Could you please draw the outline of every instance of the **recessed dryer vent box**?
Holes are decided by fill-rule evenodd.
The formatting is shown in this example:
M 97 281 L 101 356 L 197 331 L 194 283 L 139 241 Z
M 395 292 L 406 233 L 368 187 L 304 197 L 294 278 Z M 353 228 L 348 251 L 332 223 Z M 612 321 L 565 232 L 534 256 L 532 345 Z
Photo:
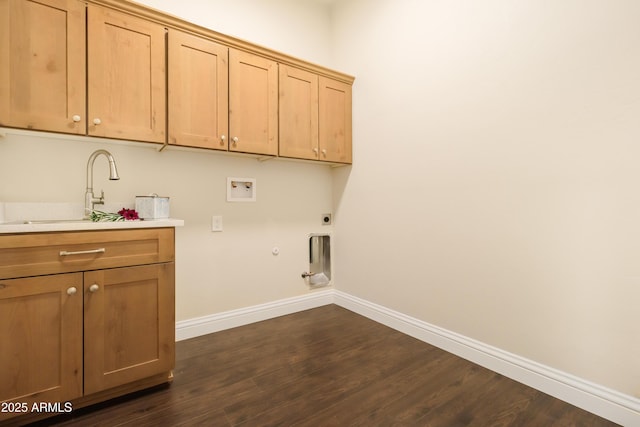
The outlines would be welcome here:
M 227 177 L 227 202 L 256 202 L 256 179 L 252 178 L 239 178 Z

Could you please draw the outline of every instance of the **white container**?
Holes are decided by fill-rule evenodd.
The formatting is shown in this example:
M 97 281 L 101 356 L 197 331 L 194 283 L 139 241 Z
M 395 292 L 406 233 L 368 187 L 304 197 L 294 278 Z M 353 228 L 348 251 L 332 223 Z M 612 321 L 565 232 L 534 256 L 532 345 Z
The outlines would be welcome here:
M 170 206 L 168 197 L 160 197 L 154 194 L 155 195 L 143 196 L 136 196 L 135 209 L 138 213 L 140 219 L 160 219 L 169 218 L 170 214 Z

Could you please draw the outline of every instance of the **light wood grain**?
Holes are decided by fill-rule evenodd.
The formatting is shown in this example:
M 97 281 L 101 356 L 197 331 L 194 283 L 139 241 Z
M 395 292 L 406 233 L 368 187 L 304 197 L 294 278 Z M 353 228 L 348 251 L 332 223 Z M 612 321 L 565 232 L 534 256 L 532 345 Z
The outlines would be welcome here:
M 174 228 L 163 228 L 48 233 L 0 234 L 0 279 L 78 271 L 174 261 Z M 104 253 L 61 256 L 60 251 L 84 251 L 104 248 Z
M 63 402 L 82 396 L 82 273 L 68 274 L 9 280 L 0 280 L 0 401 L 25 402 L 30 407 L 35 402 Z M 4 412 L 0 414 L 0 421 L 8 418 L 12 414 Z M 78 291 L 70 295 L 66 292 L 72 287 Z
M 230 133 L 229 150 L 238 152 L 271 155 L 278 155 L 278 65 L 275 61 L 242 51 L 230 49 L 229 54 L 229 129 Z M 238 142 L 234 143 L 234 138 L 238 138 Z
M 343 163 L 352 163 L 352 87 L 348 84 L 321 76 L 319 80 L 320 126 L 319 134 L 320 160 Z
M 170 30 L 168 36 L 168 96 L 169 118 L 169 143 L 178 145 L 223 150 L 228 149 L 228 48 L 207 39 L 176 30 Z
M 88 135 L 163 143 L 166 136 L 166 80 L 165 57 L 165 28 L 161 25 L 117 11 L 92 4 L 88 4 L 87 23 L 88 103 Z M 102 124 L 96 125 L 92 122 L 96 118 L 100 119 Z
M 285 65 L 279 65 L 279 156 L 317 160 L 319 155 L 318 136 L 318 120 L 319 116 L 318 107 L 318 75 L 310 72 Z
M 85 273 L 84 312 L 85 339 L 84 346 L 84 393 L 89 394 L 105 390 L 171 370 L 175 360 L 174 275 L 174 263 L 159 264 L 93 271 Z M 93 293 L 88 289 L 94 284 L 100 288 Z
M 85 96 L 86 73 L 85 58 L 85 5 L 76 0 L 0 0 L 0 126 L 16 127 L 68 133 L 82 134 L 86 133 Z M 74 122 L 73 115 L 78 115 L 81 120 Z
M 14 278 L 0 280 L 0 401 L 33 402 L 72 402 L 84 405 L 169 380 L 175 360 L 175 277 L 173 228 L 112 230 L 0 235 L 0 273 Z M 60 250 L 82 251 L 101 247 L 105 253 L 71 255 L 69 259 L 60 256 Z M 20 425 L 22 419 L 17 412 L 0 413 L 0 421 L 13 417 L 12 424 Z M 52 414 L 30 413 L 25 419 L 32 419 Z M 50 274 L 58 271 L 75 271 L 67 274 Z

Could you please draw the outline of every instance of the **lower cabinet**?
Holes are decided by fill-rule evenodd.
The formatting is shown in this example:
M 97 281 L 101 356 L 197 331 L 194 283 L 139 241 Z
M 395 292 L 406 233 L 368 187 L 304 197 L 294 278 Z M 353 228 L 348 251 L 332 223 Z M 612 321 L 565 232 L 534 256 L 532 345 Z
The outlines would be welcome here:
M 171 370 L 174 365 L 175 342 L 174 297 L 174 263 L 151 265 L 93 271 L 84 274 L 84 394 L 95 393 Z
M 50 416 L 171 380 L 175 359 L 175 265 L 173 261 L 173 228 L 169 239 L 158 238 L 157 242 L 171 242 L 170 260 L 156 263 L 9 279 L 0 279 L 0 416 L 0 423 L 22 415 L 32 418 L 34 405 L 47 404 Z M 168 230 L 138 234 L 137 238 L 151 242 L 160 235 L 166 235 Z M 38 248 L 30 247 L 21 253 L 33 255 L 24 259 L 45 259 L 34 254 L 45 251 L 49 246 Z M 55 233 L 46 233 L 41 237 L 60 253 L 60 246 L 55 246 Z M 0 256 L 3 252 L 3 236 L 0 236 Z M 22 251 L 14 247 L 7 250 L 15 254 Z M 91 265 L 91 261 L 81 261 L 85 269 Z M 114 257 L 114 263 L 125 262 Z
M 0 341 L 2 345 L 0 352 L 0 400 L 3 404 L 0 420 L 24 413 L 29 413 L 34 402 L 65 402 L 83 395 L 83 273 L 71 273 L 0 281 Z M 29 409 L 6 405 L 4 401 L 20 405 L 27 404 Z

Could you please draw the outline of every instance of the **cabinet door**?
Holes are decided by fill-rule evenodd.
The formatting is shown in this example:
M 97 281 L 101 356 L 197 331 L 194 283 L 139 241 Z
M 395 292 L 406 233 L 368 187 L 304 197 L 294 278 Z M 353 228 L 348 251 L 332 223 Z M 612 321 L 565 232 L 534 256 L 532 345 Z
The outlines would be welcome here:
M 271 155 L 278 155 L 278 80 L 277 63 L 262 57 L 233 49 L 229 49 L 229 64 L 229 107 L 230 133 L 229 150 L 233 151 Z
M 175 356 L 174 263 L 149 265 L 84 272 L 84 336 L 84 393 L 88 394 L 104 390 L 158 374 L 169 373 L 174 366 Z
M 289 66 L 279 64 L 279 156 L 318 160 L 318 75 Z
M 85 109 L 85 4 L 76 0 L 0 0 L 0 126 L 6 126 L 78 134 L 84 134 L 86 130 Z
M 343 163 L 352 163 L 352 89 L 351 85 L 324 77 L 319 77 L 319 134 L 320 160 Z
M 30 409 L 33 402 L 63 402 L 82 396 L 82 273 L 65 274 L 6 280 L 0 280 L 0 401 L 28 402 Z M 0 412 L 0 420 L 7 418 L 8 414 Z
M 228 48 L 203 38 L 191 35 L 175 30 L 170 30 L 168 45 L 168 71 L 169 143 L 173 144 L 205 148 L 228 150 Z
M 164 142 L 166 137 L 166 87 L 165 54 L 165 28 L 161 25 L 106 8 L 89 4 L 87 24 L 88 44 L 87 54 L 88 72 L 88 134 L 94 136 L 154 142 Z

